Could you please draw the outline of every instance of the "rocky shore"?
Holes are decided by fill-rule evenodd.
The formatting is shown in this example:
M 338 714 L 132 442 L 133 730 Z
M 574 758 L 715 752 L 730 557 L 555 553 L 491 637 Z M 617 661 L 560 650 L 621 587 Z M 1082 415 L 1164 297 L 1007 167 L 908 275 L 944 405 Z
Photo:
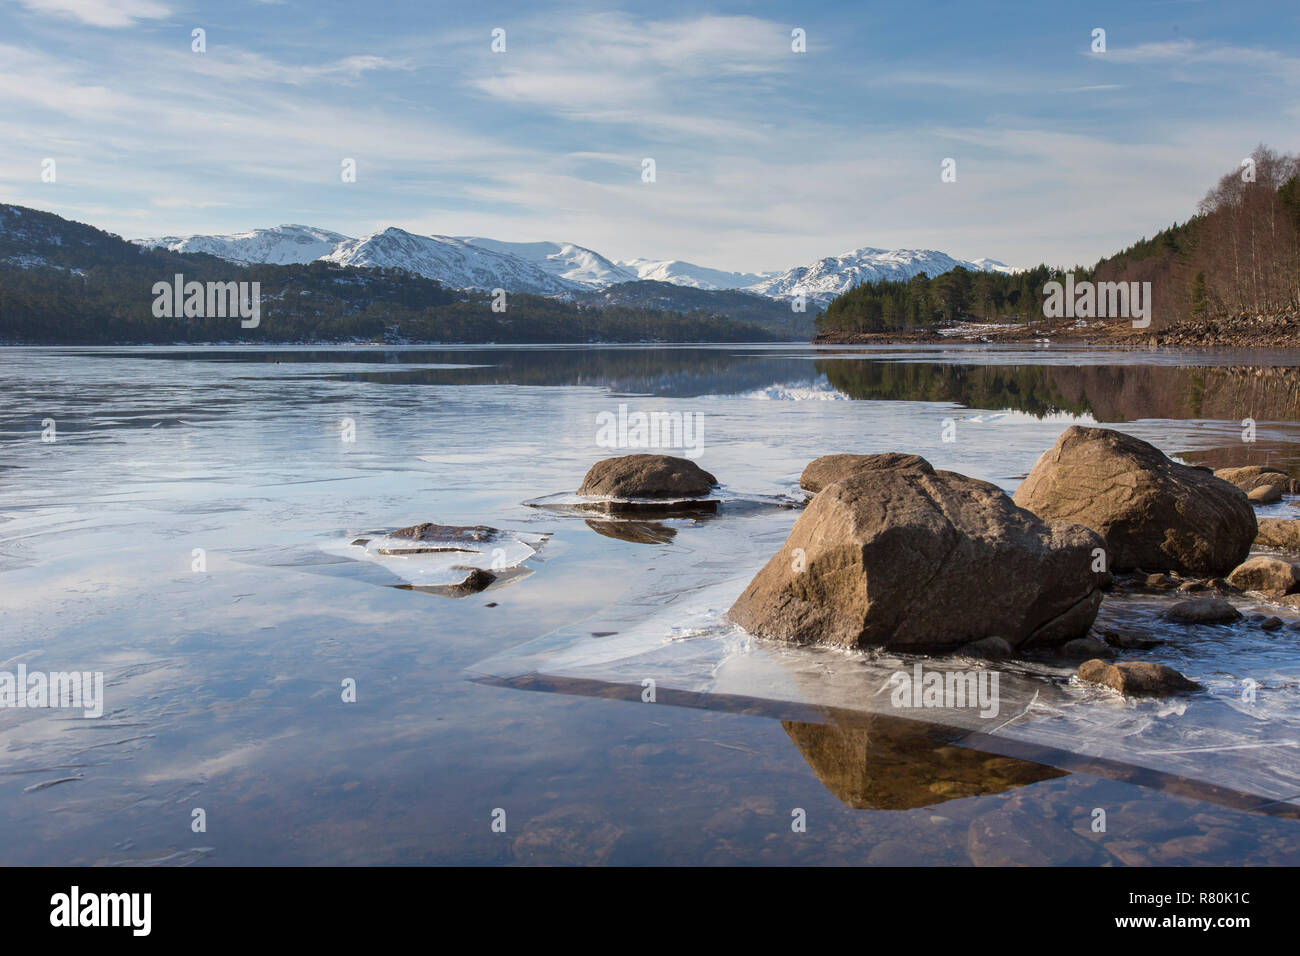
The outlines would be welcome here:
M 1300 348 L 1300 310 L 1282 310 L 1274 313 L 1233 315 L 1157 328 L 1134 328 L 1130 320 L 1050 320 L 1021 323 L 967 323 L 940 331 L 920 330 L 874 333 L 827 332 L 817 334 L 811 342 L 815 345 L 869 345 L 971 343 L 1000 344 L 1055 342 L 1090 346 L 1133 347 Z
M 812 496 L 782 546 L 750 582 L 727 613 L 728 619 L 758 638 L 788 643 L 990 659 L 1025 657 L 1077 662 L 1076 680 L 1132 697 L 1195 693 L 1200 684 L 1166 665 L 1139 658 L 1142 651 L 1166 642 L 1134 628 L 1098 625 L 1098 613 L 1107 594 L 1171 595 L 1163 619 L 1178 627 L 1247 626 L 1278 631 L 1287 624 L 1280 616 L 1244 615 L 1232 604 L 1238 596 L 1273 603 L 1288 617 L 1300 608 L 1300 520 L 1257 519 L 1254 507 L 1300 491 L 1300 485 L 1279 469 L 1259 465 L 1212 470 L 1178 463 L 1147 442 L 1111 429 L 1072 426 L 1041 457 L 1013 497 L 987 482 L 935 468 L 921 456 L 904 453 L 827 455 L 805 467 L 800 485 Z M 665 456 L 636 455 L 604 460 L 593 467 L 580 492 L 608 503 L 611 490 L 639 501 L 711 494 L 717 479 L 690 462 Z

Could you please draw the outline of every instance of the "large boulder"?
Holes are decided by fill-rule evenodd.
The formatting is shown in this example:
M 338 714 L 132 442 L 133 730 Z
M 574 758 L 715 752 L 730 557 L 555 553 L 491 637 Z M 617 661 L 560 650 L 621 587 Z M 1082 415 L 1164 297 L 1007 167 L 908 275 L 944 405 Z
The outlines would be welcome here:
M 1248 493 L 1260 487 L 1276 487 L 1279 495 L 1288 492 L 1291 486 L 1291 479 L 1287 473 L 1277 468 L 1253 465 L 1229 468 L 1222 468 L 1214 471 L 1215 476 L 1231 483 Z
M 717 483 L 716 478 L 688 459 L 658 454 L 634 454 L 598 461 L 587 473 L 578 491 L 579 495 L 625 498 L 674 498 L 697 497 L 707 494 Z
M 823 487 L 798 519 L 783 547 L 754 578 L 729 611 L 728 617 L 755 635 L 802 644 L 827 644 L 845 647 L 949 648 L 995 635 L 1016 647 L 1055 645 L 1086 634 L 1096 614 L 1105 575 L 1094 570 L 1094 552 L 1104 544 L 1096 534 L 1078 525 L 1049 525 L 1016 505 L 995 485 L 950 472 L 936 471 L 923 459 L 913 467 L 885 469 L 857 475 Z
M 1260 518 L 1258 522 L 1258 531 L 1255 541 L 1257 545 L 1272 547 L 1290 551 L 1300 551 L 1300 520 L 1294 519 Z
M 1015 494 L 1014 502 L 1050 522 L 1064 521 L 1083 524 L 1105 537 L 1112 571 L 1142 569 L 1220 575 L 1244 561 L 1257 530 L 1255 513 L 1244 491 L 1203 470 L 1176 463 L 1149 443 L 1113 430 L 1072 425 L 1040 459 Z
M 1255 555 L 1236 568 L 1228 577 L 1229 583 L 1242 590 L 1250 590 L 1269 593 L 1290 594 L 1300 590 L 1300 570 L 1290 563 L 1273 556 Z
M 869 472 L 889 470 L 909 470 L 914 472 L 933 471 L 925 459 L 917 455 L 891 452 L 879 454 L 833 454 L 820 457 L 808 464 L 801 475 L 800 484 L 803 489 L 816 493 L 826 486 L 844 479 Z

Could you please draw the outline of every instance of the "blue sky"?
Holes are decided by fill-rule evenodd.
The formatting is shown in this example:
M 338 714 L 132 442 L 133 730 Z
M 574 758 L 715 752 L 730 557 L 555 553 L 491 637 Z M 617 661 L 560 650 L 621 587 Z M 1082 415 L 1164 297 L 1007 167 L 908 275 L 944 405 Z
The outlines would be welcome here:
M 573 241 L 614 258 L 679 258 L 730 270 L 780 269 L 859 246 L 938 249 L 964 258 L 989 256 L 1015 265 L 1088 263 L 1193 212 L 1198 198 L 1258 143 L 1300 152 L 1300 4 L 1164 1 L 1111 3 L 673 3 L 604 4 L 139 0 L 3 0 L 0 4 L 0 200 L 50 210 L 130 237 L 229 232 L 295 221 L 358 236 L 391 225 L 422 233 Z M 356 159 L 357 182 L 340 181 L 342 159 Z M 956 159 L 956 182 L 940 182 L 941 161 Z M 1093 28 L 1106 29 L 1106 53 L 1091 52 Z M 806 30 L 807 53 L 790 51 L 794 28 Z M 492 53 L 491 30 L 506 30 L 506 53 Z M 206 53 L 190 50 L 195 27 L 206 30 Z M 41 182 L 41 163 L 55 158 L 56 182 Z M 656 182 L 640 180 L 645 157 L 656 160 Z

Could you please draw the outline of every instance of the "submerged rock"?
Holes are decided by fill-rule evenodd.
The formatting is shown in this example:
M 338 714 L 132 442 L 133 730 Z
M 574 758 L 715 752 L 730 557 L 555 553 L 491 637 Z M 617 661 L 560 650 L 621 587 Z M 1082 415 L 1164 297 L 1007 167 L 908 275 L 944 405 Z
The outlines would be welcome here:
M 989 636 L 962 646 L 960 652 L 969 656 L 990 659 L 1002 659 L 1012 657 L 1015 650 L 1007 640 L 999 636 Z
M 1165 610 L 1163 617 L 1176 623 L 1193 624 L 1208 624 L 1231 623 L 1242 619 L 1242 614 L 1228 602 L 1218 598 L 1205 598 L 1180 602 Z
M 1259 518 L 1258 523 L 1258 532 L 1255 540 L 1255 544 L 1292 551 L 1300 551 L 1300 519 Z
M 892 452 L 879 454 L 835 454 L 819 457 L 806 466 L 800 478 L 800 486 L 805 490 L 816 493 L 832 483 L 869 472 L 891 470 L 908 470 L 920 473 L 933 472 L 932 468 L 926 460 L 917 455 Z
M 1187 678 L 1176 670 L 1158 663 L 1130 661 L 1113 664 L 1103 660 L 1095 659 L 1084 662 L 1079 668 L 1076 676 L 1083 681 L 1110 687 L 1127 696 L 1163 696 L 1200 689 L 1200 684 Z
M 717 483 L 716 478 L 688 459 L 656 454 L 633 454 L 601 460 L 591 467 L 578 491 L 579 495 L 602 496 L 621 498 L 667 498 L 698 497 L 708 494 Z
M 1122 649 L 1147 649 L 1166 643 L 1162 639 L 1128 628 L 1114 627 L 1116 628 L 1107 628 L 1101 631 L 1102 640 L 1112 647 Z
M 1111 646 L 1093 637 L 1072 639 L 1061 646 L 1060 652 L 1063 656 L 1078 659 L 1096 657 L 1109 657 L 1114 656 L 1115 652 Z
M 785 544 L 750 583 L 728 612 L 728 617 L 754 635 L 802 644 L 829 644 L 845 647 L 952 648 L 996 634 L 1015 647 L 1059 644 L 1088 633 L 1101 600 L 1101 574 L 1092 569 L 1102 540 L 1083 526 L 1051 525 L 1018 507 L 995 485 L 950 472 L 936 472 L 923 460 L 913 467 L 871 471 L 823 487 L 796 522 Z
M 1257 530 L 1254 511 L 1245 494 L 1237 487 L 1202 470 L 1174 462 L 1151 444 L 1114 430 L 1071 425 L 1037 463 L 1013 497 L 1016 503 L 1049 521 L 1067 521 L 1085 525 L 1106 538 L 1111 570 L 1127 570 L 1139 567 L 1187 573 L 1219 574 L 1228 572 L 1246 557 Z
M 1294 565 L 1275 557 L 1264 555 L 1257 555 L 1250 558 L 1238 567 L 1230 574 L 1228 579 L 1231 584 L 1243 590 L 1251 590 L 1269 593 L 1290 594 L 1300 590 L 1300 573 Z

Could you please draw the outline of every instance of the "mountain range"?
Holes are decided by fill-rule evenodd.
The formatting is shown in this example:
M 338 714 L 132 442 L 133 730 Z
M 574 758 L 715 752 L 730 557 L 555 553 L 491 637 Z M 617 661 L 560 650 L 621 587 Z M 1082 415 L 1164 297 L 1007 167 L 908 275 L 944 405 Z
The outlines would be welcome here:
M 679 260 L 612 260 L 589 248 L 568 242 L 511 242 L 472 236 L 420 235 L 393 227 L 359 238 L 305 225 L 284 225 L 229 235 L 172 236 L 132 240 L 138 245 L 178 252 L 202 252 L 235 262 L 253 264 L 304 264 L 318 260 L 349 266 L 402 269 L 458 289 L 495 290 L 564 297 L 600 291 L 628 282 L 648 281 L 707 291 L 737 290 L 772 299 L 788 299 L 801 295 L 820 306 L 856 285 L 878 279 L 908 279 L 924 271 L 932 277 L 960 266 L 972 271 L 1011 272 L 1011 267 L 992 259 L 961 260 L 935 250 L 892 250 L 864 247 L 778 272 L 736 272 L 714 269 Z

